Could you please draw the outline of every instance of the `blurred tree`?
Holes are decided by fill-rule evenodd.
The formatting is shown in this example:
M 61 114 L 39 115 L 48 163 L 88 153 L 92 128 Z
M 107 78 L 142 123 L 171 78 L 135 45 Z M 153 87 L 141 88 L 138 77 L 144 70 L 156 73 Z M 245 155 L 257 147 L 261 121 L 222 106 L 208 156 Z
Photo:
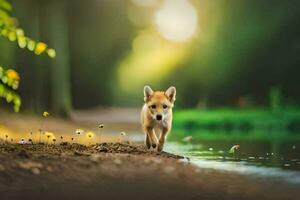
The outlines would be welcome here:
M 47 86 L 49 83 L 49 68 L 48 64 L 44 58 L 40 56 L 35 56 L 21 49 L 16 49 L 14 58 L 17 69 L 22 76 L 22 84 L 20 87 L 20 95 L 25 97 L 22 100 L 22 104 L 24 108 L 40 113 L 45 110 L 49 110 L 49 97 L 47 97 L 50 92 Z M 20 18 L 20 22 L 29 35 L 39 40 L 46 40 L 40 36 L 42 36 L 41 31 L 41 27 L 43 24 L 40 16 L 42 12 L 40 8 L 42 2 L 38 0 L 27 0 L 25 1 L 11 0 L 12 4 L 14 7 L 14 11 L 19 11 L 14 13 L 19 20 Z M 38 83 L 33 88 L 32 83 Z M 30 66 L 29 68 L 18 66 Z
M 102 0 L 104 1 L 92 0 L 84 4 L 82 0 L 73 0 L 72 4 L 68 3 L 68 19 L 70 31 L 69 32 L 71 57 L 72 77 L 72 87 L 73 103 L 74 107 L 82 109 L 98 106 L 109 106 L 116 103 L 124 103 L 124 98 L 121 100 L 115 97 L 115 92 L 120 92 L 116 89 L 117 81 L 116 75 L 118 70 L 118 64 L 122 58 L 124 58 L 131 49 L 131 42 L 135 35 L 136 30 L 133 26 L 128 17 L 128 1 L 116 1 Z
M 58 53 L 57 57 L 51 61 L 50 65 L 51 99 L 51 105 L 53 112 L 58 114 L 62 116 L 68 116 L 69 113 L 72 107 L 71 94 L 71 87 L 70 78 L 71 74 L 70 67 L 69 50 L 68 27 L 67 19 L 65 15 L 68 2 L 66 1 L 49 0 L 43 5 L 45 9 L 45 23 L 49 28 L 47 33 L 48 37 L 49 44 L 54 45 Z

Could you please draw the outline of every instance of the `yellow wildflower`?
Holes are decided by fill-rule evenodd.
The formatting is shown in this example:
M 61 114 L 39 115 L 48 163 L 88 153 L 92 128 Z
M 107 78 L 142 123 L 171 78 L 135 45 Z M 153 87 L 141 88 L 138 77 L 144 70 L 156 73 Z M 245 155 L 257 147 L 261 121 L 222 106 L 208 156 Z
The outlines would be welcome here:
M 50 114 L 46 111 L 43 112 L 43 117 L 48 117 Z
M 93 133 L 95 132 L 90 131 L 88 132 L 86 133 L 88 134 L 86 134 L 88 138 L 93 138 L 95 134 Z
M 37 44 L 35 48 L 35 54 L 39 55 L 45 51 L 47 47 L 47 44 L 43 43 L 44 42 L 41 42 L 37 43 Z
M 56 139 L 55 135 L 51 132 L 45 132 L 45 137 L 46 135 L 47 139 Z
M 19 74 L 14 70 L 12 69 L 8 69 L 6 72 L 7 77 L 10 79 L 15 80 L 19 80 L 20 78 Z

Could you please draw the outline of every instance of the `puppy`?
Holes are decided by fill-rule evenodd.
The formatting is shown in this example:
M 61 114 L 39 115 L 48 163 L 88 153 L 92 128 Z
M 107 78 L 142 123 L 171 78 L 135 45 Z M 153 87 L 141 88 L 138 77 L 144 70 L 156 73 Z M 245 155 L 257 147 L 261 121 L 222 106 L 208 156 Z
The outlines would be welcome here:
M 148 86 L 144 86 L 144 100 L 145 102 L 141 112 L 141 121 L 143 130 L 146 135 L 146 141 L 145 141 L 147 148 L 154 147 L 152 148 L 157 148 L 158 151 L 162 151 L 163 149 L 166 138 L 166 136 L 170 130 L 172 125 L 172 107 L 173 109 L 176 94 L 176 90 L 174 86 L 169 87 L 166 91 L 154 91 Z M 159 133 L 159 139 L 156 137 Z

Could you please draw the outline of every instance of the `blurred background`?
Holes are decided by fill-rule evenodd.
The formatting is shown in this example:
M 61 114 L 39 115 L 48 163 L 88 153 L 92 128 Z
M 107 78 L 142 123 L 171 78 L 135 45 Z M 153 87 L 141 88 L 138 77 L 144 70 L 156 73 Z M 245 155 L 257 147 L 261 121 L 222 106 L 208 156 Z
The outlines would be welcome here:
M 20 49 L 14 44 L 0 37 L 0 60 L 3 65 L 15 68 L 21 74 L 20 94 L 22 98 L 22 110 L 42 111 L 46 109 L 61 113 L 71 109 L 83 109 L 101 106 L 131 106 L 136 107 L 142 104 L 142 89 L 145 84 L 149 84 L 155 89 L 163 90 L 172 85 L 176 86 L 178 91 L 176 108 L 252 107 L 254 106 L 267 107 L 271 105 L 270 96 L 273 92 L 280 96 L 280 106 L 297 106 L 300 101 L 299 79 L 300 47 L 300 22 L 299 1 L 276 1 L 268 2 L 257 0 L 251 1 L 219 0 L 215 1 L 201 0 L 91 0 L 87 1 L 77 0 L 69 1 L 63 0 L 11 0 L 13 8 L 12 13 L 29 36 L 45 42 L 56 50 L 57 54 L 55 60 L 50 60 L 45 56 L 37 57 L 31 53 Z

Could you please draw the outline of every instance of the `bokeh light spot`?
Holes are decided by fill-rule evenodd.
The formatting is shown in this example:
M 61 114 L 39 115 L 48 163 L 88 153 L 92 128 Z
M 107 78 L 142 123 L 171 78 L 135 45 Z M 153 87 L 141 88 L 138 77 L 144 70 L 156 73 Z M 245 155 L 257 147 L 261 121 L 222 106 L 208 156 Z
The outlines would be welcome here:
M 193 36 L 197 29 L 198 18 L 196 10 L 194 6 L 187 0 L 165 0 L 160 9 L 156 12 L 155 17 L 155 21 L 157 29 L 163 37 L 169 40 L 177 42 L 181 42 L 186 40 Z

